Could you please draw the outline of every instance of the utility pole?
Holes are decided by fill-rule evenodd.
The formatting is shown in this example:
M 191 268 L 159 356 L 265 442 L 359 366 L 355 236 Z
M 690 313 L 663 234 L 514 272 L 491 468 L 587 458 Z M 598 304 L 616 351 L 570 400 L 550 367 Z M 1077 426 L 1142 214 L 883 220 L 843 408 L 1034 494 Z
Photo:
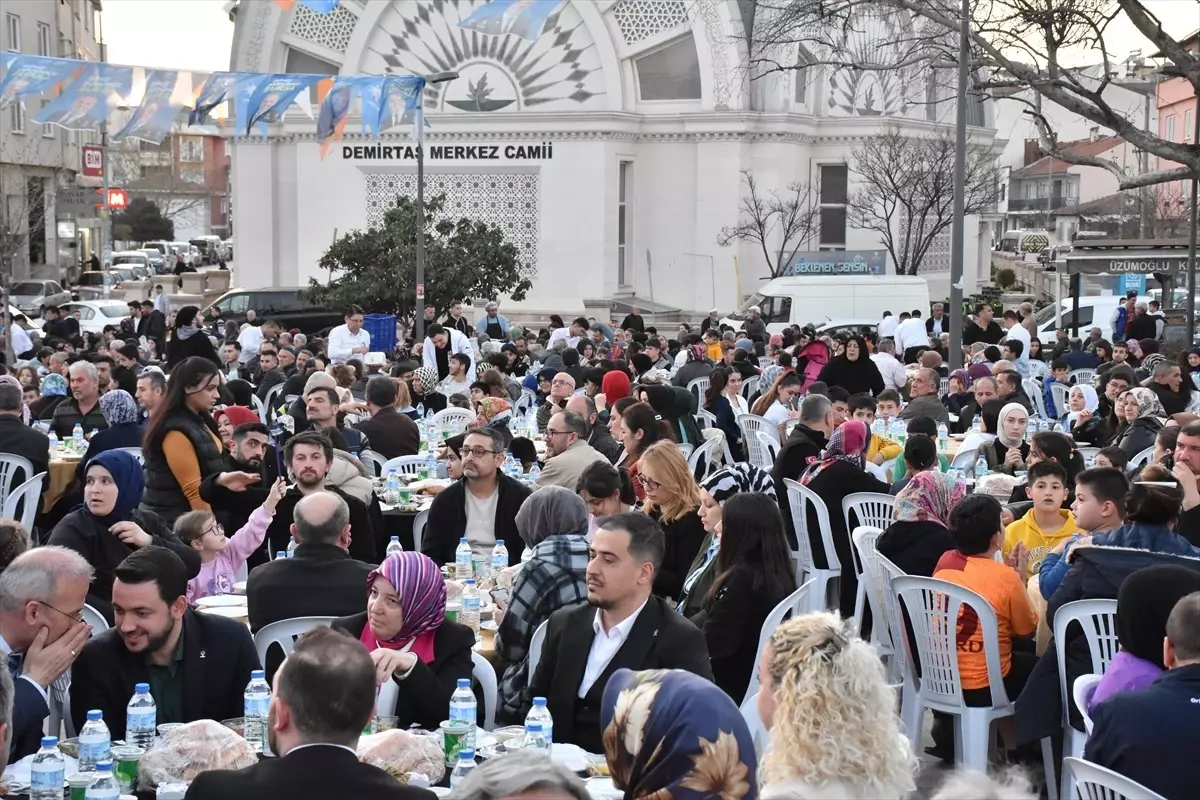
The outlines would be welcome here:
M 1193 171 L 1190 200 L 1191 206 L 1190 214 L 1187 286 L 1187 316 L 1189 336 L 1189 344 L 1194 343 L 1195 337 L 1195 308 L 1196 274 L 1199 266 L 1197 248 L 1198 230 L 1200 223 L 1200 170 Z M 1200 94 L 1196 94 L 1196 107 L 1193 114 L 1194 120 L 1193 142 L 1200 142 Z
M 418 134 L 417 161 L 417 205 L 418 223 L 416 237 L 416 293 L 414 313 L 414 342 L 418 343 L 424 340 L 425 228 L 424 201 L 424 165 L 425 149 L 424 145 L 423 90 L 422 85 L 418 98 L 417 116 Z M 457 72 L 443 72 L 429 75 L 424 78 L 426 84 L 446 83 L 459 77 Z
M 953 219 L 951 231 L 951 285 L 950 352 L 959 364 L 961 360 L 963 327 L 964 250 L 965 242 L 964 215 L 965 209 L 967 100 L 970 20 L 970 0 L 962 0 L 959 36 L 958 77 L 958 91 L 956 113 L 956 145 L 954 171 Z

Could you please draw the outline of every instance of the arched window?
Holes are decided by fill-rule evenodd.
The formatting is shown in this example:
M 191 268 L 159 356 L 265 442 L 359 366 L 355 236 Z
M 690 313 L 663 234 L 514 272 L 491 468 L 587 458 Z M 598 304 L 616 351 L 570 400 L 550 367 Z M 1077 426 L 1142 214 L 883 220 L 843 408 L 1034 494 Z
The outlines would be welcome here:
M 635 59 L 640 98 L 644 101 L 669 100 L 697 100 L 701 98 L 701 80 L 697 52 L 693 38 L 690 33 L 683 38 Z
M 809 86 L 810 81 L 814 79 L 816 72 L 814 66 L 816 62 L 812 55 L 802 44 L 798 52 L 797 65 L 793 75 L 795 84 L 794 95 L 794 102 L 800 104 L 810 104 L 815 99 Z

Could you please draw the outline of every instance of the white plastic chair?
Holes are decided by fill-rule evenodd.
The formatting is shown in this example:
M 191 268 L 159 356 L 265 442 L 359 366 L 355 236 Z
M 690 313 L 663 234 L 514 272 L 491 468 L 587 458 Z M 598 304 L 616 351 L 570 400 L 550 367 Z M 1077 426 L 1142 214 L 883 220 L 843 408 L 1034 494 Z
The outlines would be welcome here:
M 4 504 L 12 487 L 15 476 L 16 470 L 20 469 L 26 481 L 34 475 L 34 470 L 30 461 L 24 457 L 8 453 L 0 453 L 0 505 Z
M 426 457 L 419 455 L 412 455 L 410 456 L 400 456 L 386 461 L 382 467 L 380 474 L 386 477 L 393 469 L 400 475 L 412 476 L 417 475 L 419 471 L 427 462 Z
M 435 427 L 440 431 L 449 432 L 451 436 L 464 432 L 467 428 L 468 424 L 476 418 L 475 414 L 469 410 L 456 408 L 446 408 L 433 415 L 432 420 Z
M 1040 380 L 1044 380 L 1048 374 L 1048 367 L 1045 361 L 1033 360 L 1027 361 L 1027 371 L 1029 379 Z
M 872 627 L 870 641 L 884 659 L 892 655 L 892 643 L 881 595 L 882 581 L 876 544 L 885 529 L 869 525 L 860 525 L 847 529 L 852 531 L 853 552 L 856 562 L 855 567 L 859 576 L 855 610 L 855 621 L 861 631 L 864 608 L 869 607 L 872 612 Z
M 26 531 L 32 532 L 37 514 L 39 510 L 43 484 L 48 474 L 44 472 L 32 476 L 15 489 L 9 492 L 3 502 L 1 516 L 7 519 L 18 520 Z M 19 520 L 17 514 L 18 506 L 22 506 Z
M 764 431 L 779 443 L 777 426 L 773 425 L 763 417 L 751 414 L 739 414 L 736 418 L 736 422 L 743 434 L 743 439 L 748 439 L 753 438 L 754 433 L 760 431 Z
M 755 436 L 759 444 L 759 448 L 757 448 L 757 462 L 754 457 L 750 457 L 750 462 L 755 466 L 768 472 L 772 471 L 773 469 L 779 447 L 777 440 L 771 437 L 763 431 L 756 431 Z
M 864 465 L 864 471 L 881 481 L 887 481 L 887 475 L 882 465 L 877 465 L 871 462 L 866 462 Z
M 95 636 L 105 631 L 110 627 L 102 614 L 96 609 L 89 605 L 85 605 L 82 610 L 83 621 L 92 627 L 92 635 Z
M 1025 378 L 1022 382 L 1022 386 L 1026 394 L 1034 404 L 1034 415 L 1044 419 L 1047 418 L 1047 410 L 1045 405 L 1044 394 L 1039 384 L 1035 381 Z
M 1079 797 L 1083 800 L 1165 800 L 1165 798 L 1137 782 L 1106 768 L 1076 757 L 1065 757 L 1063 761 L 1064 772 L 1070 774 L 1079 787 Z
M 412 530 L 413 532 L 413 550 L 416 552 L 423 552 L 422 547 L 423 535 L 429 515 L 429 509 L 422 510 L 414 517 Z
M 846 530 L 852 531 L 858 525 L 874 527 L 884 531 L 892 522 L 892 512 L 897 497 L 888 494 L 869 492 L 857 492 L 847 495 L 844 499 L 842 505 L 843 514 L 846 522 Z M 851 523 L 851 512 L 857 520 L 857 525 Z
M 537 666 L 540 661 L 548 626 L 548 619 L 540 624 L 531 638 L 527 655 L 527 682 L 531 683 Z
M 1072 697 L 1076 707 L 1080 713 L 1087 733 L 1090 737 L 1093 727 L 1093 722 L 1088 709 L 1091 697 L 1103 676 L 1096 674 L 1088 674 L 1077 677 L 1072 688 Z
M 774 631 L 787 619 L 797 617 L 806 612 L 808 603 L 808 593 L 813 582 L 810 580 L 785 598 L 768 614 L 761 629 L 754 663 L 744 702 L 748 702 L 750 698 L 757 694 L 761 686 L 758 673 L 763 651 Z
M 494 668 L 488 660 L 473 649 L 472 654 L 473 669 L 472 676 L 480 685 L 482 689 L 484 702 L 484 730 L 490 731 L 495 728 L 495 717 L 498 701 L 498 679 Z
M 277 400 L 281 396 L 284 383 L 278 383 L 267 390 L 266 396 L 263 402 L 264 407 L 270 412 L 278 406 Z
M 913 669 L 915 659 L 919 659 L 921 674 L 918 680 L 917 700 L 920 709 L 928 708 L 956 716 L 956 762 L 972 770 L 987 772 L 992 722 L 1015 713 L 1005 690 L 999 659 L 998 625 L 995 612 L 985 598 L 974 592 L 954 584 L 932 578 L 905 576 L 892 579 L 893 589 L 908 612 L 911 625 L 915 633 L 916 653 L 910 653 L 909 670 Z M 965 610 L 974 611 L 982 638 L 992 701 L 990 706 L 977 707 L 967 706 L 964 700 L 958 660 L 957 635 L 959 614 Z M 908 637 L 904 635 L 902 645 L 909 648 Z M 920 738 L 913 742 L 915 750 Z
M 743 428 L 743 440 L 746 451 L 747 461 L 752 465 L 765 470 L 771 470 L 774 462 L 770 451 L 765 448 L 759 435 L 762 431 L 756 430 L 747 434 Z
M 784 479 L 797 540 L 797 550 L 792 553 L 796 564 L 796 581 L 798 585 L 815 582 L 807 595 L 807 611 L 822 611 L 829 607 L 830 597 L 836 597 L 842 569 L 833 541 L 828 508 L 822 499 L 810 489 L 791 479 Z M 809 504 L 813 507 L 818 523 L 820 538 L 826 559 L 827 567 L 823 569 L 815 568 L 807 521 Z
M 1061 383 L 1055 382 L 1050 385 L 1050 390 L 1057 415 L 1056 419 L 1063 419 L 1069 412 L 1069 399 L 1070 387 Z
M 1147 465 L 1153 456 L 1154 448 L 1155 447 L 1151 446 L 1133 456 L 1129 461 L 1126 467 L 1126 472 L 1131 472 Z
M 751 376 L 743 379 L 743 383 L 741 391 L 741 396 L 747 400 L 747 401 L 757 393 L 760 382 L 760 376 Z
M 269 424 L 269 419 L 267 407 L 263 402 L 256 394 L 252 394 L 250 397 L 252 405 L 257 414 L 264 425 Z
M 532 391 L 526 388 L 522 388 L 520 397 L 516 399 L 513 405 L 513 414 L 517 416 L 526 414 L 536 403 L 536 394 Z
M 717 428 L 717 421 L 715 415 L 702 408 L 697 411 L 696 418 L 697 425 L 701 430 Z
M 945 378 L 941 378 L 939 382 L 938 395 L 940 397 L 944 397 L 948 390 L 948 383 L 949 377 Z
M 909 668 L 910 656 L 907 641 L 907 629 L 893 585 L 895 580 L 906 575 L 894 563 L 875 551 L 875 562 L 878 566 L 875 587 L 878 598 L 882 601 L 883 611 L 881 618 L 886 621 L 887 633 L 892 649 L 892 676 L 899 679 L 900 687 L 900 714 L 905 733 L 916 748 L 921 739 L 923 710 L 919 700 L 915 671 Z
M 678 443 L 677 446 L 683 455 L 685 459 L 689 459 L 695 449 L 695 446 L 689 443 Z
M 979 457 L 979 451 L 977 448 L 959 449 L 951 461 L 950 468 L 963 470 L 965 472 L 970 472 L 974 470 L 976 462 Z
M 253 637 L 260 664 L 266 664 L 268 651 L 271 645 L 275 644 L 282 648 L 285 655 L 290 655 L 294 649 L 295 639 L 306 632 L 319 627 L 329 627 L 336 617 L 330 616 L 308 616 L 283 620 L 268 624 L 255 633 Z
M 697 399 L 699 406 L 703 406 L 705 396 L 709 388 L 710 382 L 709 377 L 700 377 L 689 382 L 687 386 L 688 391 L 694 395 Z
M 1095 370 L 1084 368 L 1071 371 L 1068 375 L 1068 380 L 1074 384 L 1092 384 L 1095 376 Z
M 1095 457 L 1101 448 L 1092 446 L 1078 446 L 1076 448 L 1084 460 L 1085 465 L 1090 468 L 1093 464 Z
M 382 475 L 387 461 L 383 456 L 369 449 L 363 449 L 359 455 L 359 460 L 372 478 Z
M 747 697 L 740 707 L 740 711 L 747 726 L 753 742 L 757 758 L 761 759 L 769 740 L 769 733 L 763 723 L 757 707 L 758 691 Z
M 700 446 L 694 449 L 688 460 L 689 467 L 697 482 L 703 482 L 714 470 L 717 457 L 725 440 L 722 432 L 718 431 L 721 435 L 708 437 Z M 697 473 L 701 470 L 701 460 L 704 464 L 702 474 Z
M 125 447 L 116 449 L 130 454 L 141 464 L 145 464 L 142 447 Z

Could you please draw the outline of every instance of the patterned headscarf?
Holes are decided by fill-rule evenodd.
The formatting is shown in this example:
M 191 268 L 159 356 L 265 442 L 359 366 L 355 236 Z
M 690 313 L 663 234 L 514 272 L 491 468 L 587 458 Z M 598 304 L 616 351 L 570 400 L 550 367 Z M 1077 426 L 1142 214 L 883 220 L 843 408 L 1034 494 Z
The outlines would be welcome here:
M 704 362 L 707 356 L 705 347 L 702 345 L 695 344 L 687 346 L 686 350 L 688 363 L 695 362 Z
M 737 707 L 725 692 L 703 678 L 681 670 L 634 671 L 622 669 L 613 674 L 604 690 L 601 711 L 602 741 L 613 784 L 632 800 L 668 798 L 672 800 L 753 800 L 757 797 L 756 754 L 749 730 Z
M 410 650 L 423 662 L 428 663 L 433 660 L 433 637 L 445 618 L 447 599 L 445 581 L 437 564 L 426 555 L 410 550 L 388 556 L 379 568 L 369 573 L 367 580 L 368 596 L 376 580 L 381 577 L 388 581 L 398 594 L 403 615 L 403 622 L 399 632 L 392 640 L 379 640 L 373 635 L 369 624 L 365 625 L 361 639 L 370 651 L 379 648 L 395 650 Z
M 960 380 L 966 390 L 971 388 L 973 381 L 968 371 L 964 369 L 957 369 L 950 373 L 949 378 L 952 379 L 956 378 Z
M 1138 418 L 1153 417 L 1163 418 L 1166 417 L 1166 413 L 1157 395 L 1152 390 L 1142 387 L 1131 388 L 1128 393 L 1134 397 L 1137 402 L 1139 407 Z
M 490 422 L 503 412 L 507 412 L 511 411 L 511 405 L 505 400 L 501 398 L 489 397 L 484 397 L 478 403 L 479 413 L 478 418 L 481 425 Z
M 828 443 L 819 460 L 809 465 L 800 478 L 801 485 L 808 486 L 814 478 L 826 469 L 839 461 L 848 463 L 860 470 L 865 470 L 865 454 L 870 442 L 870 433 L 863 421 L 850 419 L 844 422 L 830 436 Z
M 66 380 L 63 376 L 56 373 L 51 373 L 43 377 L 41 384 L 41 397 L 58 396 L 67 396 L 68 385 Z
M 893 508 L 892 520 L 898 522 L 932 522 L 948 528 L 949 514 L 965 494 L 966 485 L 942 473 L 934 471 L 923 471 L 917 473 L 899 494 Z
M 421 366 L 414 370 L 413 374 L 415 380 L 420 382 L 421 389 L 420 394 L 431 394 L 436 392 L 439 381 L 437 369 L 433 367 Z
M 722 469 L 707 478 L 701 485 L 719 504 L 723 504 L 728 498 L 739 492 L 757 492 L 774 494 L 775 488 L 772 476 L 766 472 L 745 462 L 737 462 L 730 466 Z
M 121 424 L 139 423 L 139 409 L 134 399 L 126 390 L 116 389 L 100 395 L 99 404 L 103 416 L 110 427 Z

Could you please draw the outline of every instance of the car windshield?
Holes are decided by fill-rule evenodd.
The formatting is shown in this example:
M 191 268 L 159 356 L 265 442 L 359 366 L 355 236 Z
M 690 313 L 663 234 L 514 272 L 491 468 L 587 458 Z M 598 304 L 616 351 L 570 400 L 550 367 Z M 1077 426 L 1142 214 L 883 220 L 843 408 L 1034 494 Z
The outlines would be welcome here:
M 17 282 L 11 287 L 10 291 L 12 295 L 33 296 L 43 295 L 44 287 L 42 283 L 34 282 Z
M 147 258 L 144 254 L 131 255 L 118 255 L 113 257 L 112 265 L 129 264 L 137 264 L 142 265 L 146 263 Z
M 99 307 L 98 309 L 105 317 L 115 318 L 124 317 L 129 315 L 129 309 L 127 305 L 119 304 L 108 304 Z
M 758 306 L 761 308 L 766 299 L 764 295 L 756 293 L 747 299 L 737 311 L 728 315 L 730 319 L 739 320 L 745 320 L 746 318 L 748 309 L 752 306 Z
M 143 249 L 141 252 L 145 253 L 147 257 L 153 260 L 156 259 L 161 258 L 162 254 L 158 250 L 151 248 L 147 249 Z
M 1057 313 L 1060 309 L 1059 304 L 1050 304 L 1035 313 L 1035 322 L 1038 326 L 1055 319 Z
M 93 271 L 89 271 L 81 274 L 79 278 L 78 285 L 83 286 L 99 286 L 105 283 L 112 284 L 114 281 L 110 273 L 102 273 Z

